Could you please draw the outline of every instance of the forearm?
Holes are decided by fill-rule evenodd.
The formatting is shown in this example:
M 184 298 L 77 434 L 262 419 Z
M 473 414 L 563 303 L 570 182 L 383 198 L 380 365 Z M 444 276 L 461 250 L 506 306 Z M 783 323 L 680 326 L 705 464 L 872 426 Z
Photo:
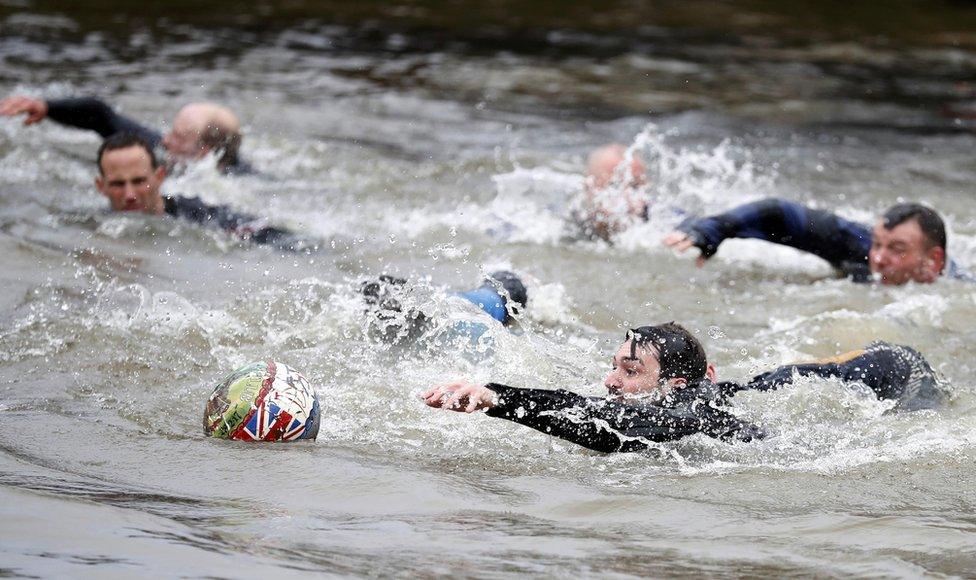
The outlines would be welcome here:
M 612 425 L 612 418 L 593 417 L 593 402 L 586 397 L 562 390 L 525 389 L 492 383 L 485 386 L 497 394 L 495 405 L 487 410 L 488 415 L 509 420 L 566 440 L 590 449 L 601 452 L 632 451 L 646 448 L 646 444 L 638 441 L 624 441 Z

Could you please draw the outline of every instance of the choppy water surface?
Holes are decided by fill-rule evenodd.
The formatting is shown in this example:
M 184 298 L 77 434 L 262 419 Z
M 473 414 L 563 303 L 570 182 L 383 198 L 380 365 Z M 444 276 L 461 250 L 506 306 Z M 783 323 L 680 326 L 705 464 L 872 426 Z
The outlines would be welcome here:
M 865 221 L 898 199 L 917 199 L 942 209 L 950 226 L 950 255 L 972 269 L 976 221 L 972 71 L 976 56 L 971 7 L 939 4 L 920 14 L 907 2 L 874 19 L 854 11 L 842 27 L 829 7 L 809 15 L 755 1 L 731 11 L 725 3 L 654 4 L 655 10 L 614 2 L 603 15 L 526 8 L 521 21 L 504 2 L 466 12 L 429 3 L 323 8 L 294 3 L 277 12 L 260 3 L 238 15 L 217 1 L 209 14 L 116 14 L 112 2 L 89 10 L 62 2 L 0 2 L 0 94 L 101 95 L 137 118 L 162 127 L 184 101 L 205 98 L 226 102 L 246 120 L 245 154 L 263 174 L 228 180 L 203 163 L 165 186 L 258 213 L 330 241 L 330 250 L 312 258 L 239 245 L 221 235 L 171 221 L 107 214 L 92 186 L 95 137 L 47 123 L 31 128 L 0 119 L 0 306 L 0 575 L 290 576 L 325 571 L 342 574 L 666 576 L 731 575 L 971 575 L 976 563 L 976 399 L 972 390 L 976 288 L 956 282 L 888 289 L 837 281 L 820 260 L 757 242 L 730 242 L 703 271 L 661 249 L 658 241 L 678 219 L 672 210 L 709 213 L 770 194 L 800 200 Z M 886 404 L 830 381 L 806 381 L 778 393 L 739 395 L 734 411 L 768 426 L 777 436 L 745 446 L 692 437 L 647 454 L 600 456 L 503 421 L 427 410 L 417 395 L 433 382 L 460 376 L 597 393 L 609 356 L 629 326 L 673 319 L 697 330 L 723 378 L 742 379 L 781 363 L 841 352 L 880 338 L 916 346 L 950 379 L 957 397 L 944 411 L 889 415 Z M 357 283 L 373 274 L 395 273 L 416 281 L 415 300 L 446 323 L 468 311 L 444 292 L 469 286 L 499 265 L 524 273 L 532 299 L 518 335 L 496 328 L 488 355 L 438 341 L 394 349 L 368 340 Z M 298 367 L 316 384 L 327 417 L 316 443 L 262 446 L 205 440 L 199 422 L 211 385 L 237 364 L 270 356 Z M 613 140 L 631 144 L 647 159 L 659 212 L 609 243 L 572 240 L 566 218 L 590 149 Z

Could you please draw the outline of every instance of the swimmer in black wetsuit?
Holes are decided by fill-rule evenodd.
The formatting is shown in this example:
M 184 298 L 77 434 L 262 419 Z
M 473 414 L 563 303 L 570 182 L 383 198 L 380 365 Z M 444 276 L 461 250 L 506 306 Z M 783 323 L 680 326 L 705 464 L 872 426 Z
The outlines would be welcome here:
M 206 102 L 190 103 L 180 109 L 173 121 L 171 130 L 165 135 L 117 113 L 105 103 L 95 98 L 88 97 L 52 100 L 48 101 L 21 96 L 13 96 L 0 100 L 0 115 L 7 116 L 26 115 L 25 124 L 30 125 L 49 118 L 63 125 L 95 131 L 104 138 L 123 132 L 133 133 L 141 137 L 155 149 L 161 146 L 166 152 L 167 164 L 171 170 L 177 165 L 198 159 L 212 151 L 219 152 L 217 167 L 224 174 L 248 174 L 254 172 L 250 165 L 241 159 L 239 153 L 241 140 L 240 123 L 234 113 L 224 106 Z
M 749 441 L 765 437 L 764 429 L 741 420 L 727 410 L 728 399 L 737 392 L 750 389 L 769 390 L 791 383 L 795 376 L 836 377 L 846 381 L 861 382 L 871 388 L 879 398 L 896 400 L 895 409 L 910 410 L 936 408 L 948 398 L 943 385 L 926 361 L 911 348 L 879 343 L 836 360 L 786 366 L 759 376 L 748 383 L 715 382 L 715 369 L 707 363 L 702 346 L 684 327 L 671 323 L 631 330 L 613 358 L 613 369 L 604 381 L 608 397 L 586 397 L 566 390 L 526 389 L 491 383 L 482 385 L 461 381 L 435 387 L 423 395 L 428 406 L 470 413 L 484 409 L 488 415 L 509 420 L 600 452 L 637 451 L 648 448 L 650 443 L 675 440 L 698 433 L 726 441 Z
M 179 196 L 164 196 L 160 194 L 160 188 L 166 175 L 166 168 L 159 165 L 149 144 L 137 135 L 129 133 L 118 133 L 107 138 L 99 148 L 97 158 L 99 173 L 95 181 L 97 189 L 108 198 L 113 211 L 135 211 L 158 215 L 166 215 L 221 229 L 241 239 L 274 246 L 286 251 L 313 251 L 318 248 L 316 243 L 304 239 L 286 230 L 268 225 L 265 220 L 235 212 L 226 206 L 207 204 L 198 199 Z
M 899 285 L 909 282 L 932 283 L 942 276 L 969 281 L 976 279 L 946 256 L 947 243 L 944 222 L 937 212 L 923 205 L 915 203 L 902 203 L 889 208 L 877 221 L 872 229 L 865 225 L 847 220 L 834 214 L 782 199 L 766 199 L 740 206 L 719 215 L 685 221 L 677 230 L 664 238 L 663 243 L 681 253 L 693 247 L 700 249 L 699 266 L 716 253 L 721 243 L 727 238 L 753 238 L 789 246 L 820 256 L 845 275 L 857 282 L 870 281 L 874 275 L 884 284 Z

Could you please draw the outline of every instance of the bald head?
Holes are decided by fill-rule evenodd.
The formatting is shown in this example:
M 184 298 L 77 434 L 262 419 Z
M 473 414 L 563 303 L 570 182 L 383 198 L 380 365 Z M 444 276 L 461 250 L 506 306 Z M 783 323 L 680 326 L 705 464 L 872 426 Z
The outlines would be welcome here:
M 178 158 L 189 159 L 196 159 L 212 151 L 219 150 L 221 154 L 218 164 L 225 167 L 236 163 L 241 140 L 240 123 L 236 115 L 228 107 L 208 102 L 197 102 L 188 104 L 181 108 L 174 119 L 171 131 L 164 136 L 163 145 L 171 155 Z
M 633 155 L 629 169 L 625 165 L 627 148 L 620 144 L 609 144 L 593 151 L 588 158 L 587 173 L 590 186 L 595 189 L 601 189 L 613 182 L 615 173 L 619 171 L 622 178 L 629 177 L 633 185 L 638 185 L 644 182 L 646 170 L 638 156 Z

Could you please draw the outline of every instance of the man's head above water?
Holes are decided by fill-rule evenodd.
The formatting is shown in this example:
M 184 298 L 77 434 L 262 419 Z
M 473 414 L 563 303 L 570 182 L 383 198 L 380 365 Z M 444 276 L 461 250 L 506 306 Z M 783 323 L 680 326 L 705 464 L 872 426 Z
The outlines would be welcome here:
M 673 322 L 652 326 L 644 326 L 628 331 L 624 342 L 617 350 L 612 360 L 612 369 L 605 379 L 604 384 L 611 396 L 635 396 L 652 395 L 663 396 L 675 389 L 707 379 L 715 381 L 715 369 L 707 363 L 704 347 L 687 329 Z
M 165 168 L 159 164 L 149 144 L 141 138 L 131 133 L 120 133 L 111 136 L 105 140 L 99 148 L 97 158 L 99 173 L 95 180 L 96 187 L 110 202 L 112 209 L 116 211 L 138 211 L 160 215 L 164 210 L 164 203 L 159 190 L 165 178 Z
M 240 123 L 235 114 L 228 108 L 214 103 L 204 102 L 189 103 L 181 108 L 174 119 L 171 130 L 163 136 L 163 145 L 171 156 L 178 160 L 190 160 L 197 159 L 213 151 L 220 151 L 219 165 L 228 166 L 237 163 L 241 140 Z
M 579 216 L 581 220 L 596 237 L 608 239 L 614 234 L 626 228 L 632 219 L 646 217 L 648 202 L 644 188 L 646 181 L 646 168 L 635 152 L 628 152 L 628 148 L 620 144 L 609 144 L 594 150 L 588 157 L 587 172 Z
M 627 165 L 627 149 L 624 145 L 615 143 L 603 146 L 595 150 L 589 155 L 587 165 L 587 187 L 594 189 L 603 189 L 617 181 L 627 182 L 625 184 L 636 187 L 643 184 L 646 176 L 646 168 L 636 153 L 631 155 L 629 165 Z
M 944 222 L 937 212 L 926 206 L 916 203 L 902 203 L 891 207 L 878 219 L 872 233 L 872 243 L 869 252 L 869 265 L 872 273 L 879 276 L 882 284 L 899 285 L 912 281 L 924 283 L 934 282 L 944 270 L 947 260 L 947 241 Z

